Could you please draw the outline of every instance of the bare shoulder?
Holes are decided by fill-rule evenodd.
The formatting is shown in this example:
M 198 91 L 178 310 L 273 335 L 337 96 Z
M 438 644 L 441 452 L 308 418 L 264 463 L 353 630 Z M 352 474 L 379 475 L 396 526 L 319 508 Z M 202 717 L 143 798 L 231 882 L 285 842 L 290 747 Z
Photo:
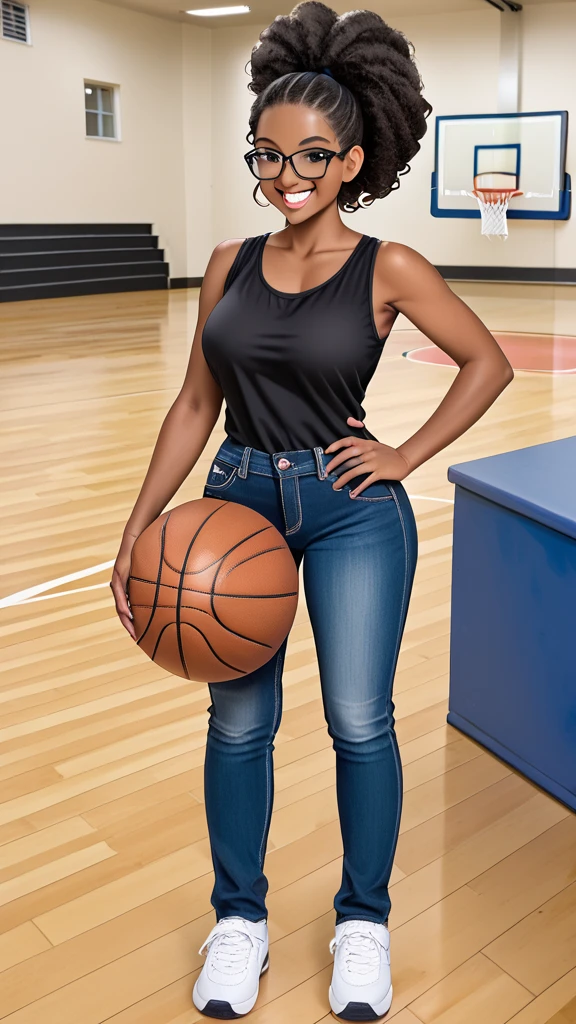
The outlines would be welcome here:
M 375 266 L 375 273 L 378 283 L 396 296 L 411 294 L 415 288 L 420 288 L 424 285 L 434 285 L 446 288 L 444 280 L 434 266 L 420 253 L 409 246 L 393 241 L 382 241 L 378 251 Z
M 382 241 L 378 253 L 376 265 L 389 273 L 410 273 L 428 268 L 437 273 L 433 265 L 421 254 L 407 245 L 393 241 Z
M 206 298 L 213 305 L 222 295 L 227 275 L 244 240 L 240 238 L 225 239 L 216 245 L 212 252 L 205 270 L 201 291 L 201 299 Z
M 237 254 L 245 240 L 244 238 L 233 238 L 224 240 L 217 244 L 213 250 L 208 263 L 206 273 L 213 268 L 218 272 L 228 271 L 232 265 Z

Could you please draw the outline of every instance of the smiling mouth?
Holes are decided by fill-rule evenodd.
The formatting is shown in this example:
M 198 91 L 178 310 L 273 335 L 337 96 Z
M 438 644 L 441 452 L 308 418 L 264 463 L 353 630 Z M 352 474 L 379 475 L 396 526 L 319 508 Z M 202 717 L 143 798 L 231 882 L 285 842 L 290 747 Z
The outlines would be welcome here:
M 315 187 L 307 190 L 302 190 L 298 192 L 286 192 L 279 190 L 286 206 L 292 209 L 298 209 L 304 206 L 315 189 Z

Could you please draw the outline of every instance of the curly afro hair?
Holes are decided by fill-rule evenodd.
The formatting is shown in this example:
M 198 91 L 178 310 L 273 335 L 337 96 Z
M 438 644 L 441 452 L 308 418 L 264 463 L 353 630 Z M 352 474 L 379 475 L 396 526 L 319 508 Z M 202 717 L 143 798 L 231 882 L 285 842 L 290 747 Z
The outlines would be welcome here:
M 366 10 L 356 10 L 340 15 L 318 0 L 305 0 L 296 5 L 289 15 L 277 17 L 260 35 L 248 63 L 252 80 L 247 87 L 257 96 L 251 107 L 247 140 L 253 144 L 259 118 L 264 108 L 281 103 L 304 104 L 318 111 L 334 131 L 341 149 L 357 144 L 364 149 L 364 163 L 356 176 L 351 182 L 343 182 L 337 199 L 340 210 L 351 213 L 400 187 L 399 176 L 411 170 L 408 162 L 420 149 L 419 141 L 426 132 L 426 119 L 433 108 L 422 96 L 422 82 L 413 58 L 413 48 L 403 34 L 387 25 L 377 13 Z

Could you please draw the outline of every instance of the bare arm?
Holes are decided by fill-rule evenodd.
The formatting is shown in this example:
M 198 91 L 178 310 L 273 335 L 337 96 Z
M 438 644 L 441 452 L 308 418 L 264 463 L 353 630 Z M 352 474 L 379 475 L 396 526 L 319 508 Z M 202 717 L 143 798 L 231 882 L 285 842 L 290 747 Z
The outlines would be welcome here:
M 169 410 L 162 424 L 142 487 L 125 527 L 111 582 L 118 614 L 123 624 L 135 639 L 126 592 L 133 543 L 145 528 L 157 518 L 194 467 L 204 448 L 220 413 L 223 397 L 221 389 L 212 375 L 202 352 L 202 334 L 207 317 L 222 296 L 226 277 L 241 244 L 242 239 L 230 239 L 217 245 L 210 258 L 203 281 L 199 302 L 199 312 L 186 374 L 181 390 Z
M 427 260 L 409 247 L 395 243 L 384 243 L 379 250 L 375 265 L 374 290 L 376 301 L 381 297 L 382 307 L 399 311 L 456 362 L 460 368 L 448 391 L 433 414 L 415 433 L 396 449 L 380 442 L 349 437 L 334 442 L 324 451 L 335 456 L 327 465 L 328 473 L 353 456 L 352 467 L 341 475 L 333 487 L 338 490 L 361 473 L 369 471 L 372 475 L 351 492 L 353 497 L 376 479 L 402 480 L 411 472 L 461 435 L 482 416 L 513 378 L 513 369 L 494 338 L 473 311 L 452 292 L 441 276 Z M 362 422 L 350 417 L 347 422 L 353 427 L 364 426 Z
M 397 449 L 412 471 L 460 436 L 482 416 L 514 377 L 513 369 L 494 338 L 474 312 L 450 289 L 436 269 L 423 257 L 407 246 L 392 243 L 382 247 L 375 271 L 389 296 L 388 301 L 456 362 L 460 369 L 446 394 L 435 411 L 423 425 Z

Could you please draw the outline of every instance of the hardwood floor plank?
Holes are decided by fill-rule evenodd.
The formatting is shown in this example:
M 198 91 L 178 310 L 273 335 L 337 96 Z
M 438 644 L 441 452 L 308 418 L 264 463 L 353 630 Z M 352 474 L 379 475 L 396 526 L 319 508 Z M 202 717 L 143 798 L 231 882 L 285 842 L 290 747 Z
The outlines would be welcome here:
M 480 953 L 475 955 L 413 1002 L 410 1008 L 423 1024 L 484 1024 L 488 1021 L 492 1024 L 506 1024 L 512 1015 L 532 1001 L 533 995 Z
M 166 674 L 134 648 L 115 616 L 106 570 L 57 587 L 45 600 L 7 607 L 0 613 L 0 903 L 1 1012 L 13 1024 L 193 1024 L 204 1019 L 191 1004 L 190 991 L 203 961 L 197 950 L 214 922 L 212 867 L 203 799 L 203 771 L 209 695 L 206 685 Z M 430 502 L 425 497 L 455 498 L 446 470 L 455 463 L 565 436 L 572 432 L 576 377 L 518 373 L 512 385 L 471 430 L 411 474 L 406 483 L 418 524 L 419 561 L 393 690 L 406 793 L 391 887 L 392 966 L 395 995 L 389 1019 L 405 1024 L 574 1024 L 576 999 L 575 819 L 567 809 L 446 723 L 449 670 L 453 505 Z M 181 291 L 85 297 L 0 306 L 2 383 L 0 482 L 4 594 L 111 561 L 141 483 L 160 425 L 182 382 L 199 292 Z M 266 862 L 272 964 L 251 1017 L 255 1024 L 327 1024 L 335 893 L 341 880 L 342 848 L 335 789 L 335 755 L 324 717 L 314 642 L 302 585 L 283 672 L 284 713 L 275 744 L 275 803 Z M 453 369 L 412 364 L 401 355 L 412 345 L 411 324 L 400 317 L 366 397 L 369 427 L 393 446 L 401 443 L 434 411 L 454 376 Z M 576 289 L 463 284 L 453 286 L 493 327 L 548 329 L 555 317 L 567 332 L 576 312 Z M 223 409 L 205 450 L 168 508 L 201 496 L 207 469 L 224 435 Z M 86 367 L 97 352 L 98 388 Z
M 573 1024 L 569 1016 L 574 1014 L 574 1009 L 576 1002 L 576 969 L 573 969 L 538 996 L 523 1010 L 510 1019 L 509 1024 Z
M 539 907 L 485 949 L 486 955 L 534 993 L 539 994 L 576 967 L 576 882 L 573 882 L 551 899 Z

